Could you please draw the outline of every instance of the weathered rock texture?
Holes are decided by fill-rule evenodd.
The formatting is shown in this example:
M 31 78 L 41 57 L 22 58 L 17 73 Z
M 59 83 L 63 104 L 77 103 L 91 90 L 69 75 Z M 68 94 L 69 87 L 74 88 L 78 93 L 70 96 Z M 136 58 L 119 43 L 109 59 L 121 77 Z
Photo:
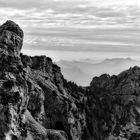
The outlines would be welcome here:
M 132 68 L 130 68 L 130 69 L 121 73 L 117 76 L 110 76 L 106 74 L 93 78 L 93 79 L 87 93 L 88 99 L 87 104 L 87 124 L 90 134 L 91 139 L 100 140 L 139 140 L 140 138 L 140 68 L 136 67 Z
M 22 62 L 24 66 L 24 68 L 28 71 L 30 79 L 31 80 L 27 82 L 29 86 L 28 91 L 30 94 L 30 98 L 28 104 L 28 109 L 31 113 L 34 118 L 47 129 L 53 129 L 58 130 L 65 131 L 68 136 L 68 140 L 80 140 L 82 136 L 83 132 L 83 128 L 86 126 L 85 121 L 85 115 L 84 108 L 81 112 L 79 107 L 78 109 L 78 104 L 83 104 L 83 102 L 78 100 L 72 96 L 70 91 L 63 85 L 65 81 L 61 73 L 60 69 L 57 65 L 53 64 L 51 59 L 44 56 L 29 57 L 21 54 Z M 37 90 L 34 89 L 34 88 L 35 86 L 41 88 Z M 35 91 L 40 91 L 38 92 Z
M 59 67 L 53 63 L 51 59 L 44 56 L 29 57 L 20 53 L 22 47 L 23 41 L 23 32 L 21 28 L 15 23 L 11 21 L 8 21 L 0 27 L 0 132 L 0 140 L 33 140 L 64 140 L 68 139 L 73 140 L 81 140 L 82 130 L 85 124 L 80 124 L 86 117 L 78 109 L 76 103 L 76 99 L 71 96 L 69 91 L 64 87 L 64 79 L 62 75 Z
M 8 21 L 0 27 L 0 140 L 139 140 L 140 138 L 140 68 L 136 67 L 130 69 L 116 76 L 110 76 L 105 74 L 99 77 L 93 78 L 90 86 L 86 88 L 79 87 L 75 84 L 64 79 L 60 69 L 57 65 L 52 62 L 51 58 L 44 56 L 38 56 L 32 57 L 21 54 L 21 50 L 23 42 L 23 31 L 18 25 L 11 21 Z

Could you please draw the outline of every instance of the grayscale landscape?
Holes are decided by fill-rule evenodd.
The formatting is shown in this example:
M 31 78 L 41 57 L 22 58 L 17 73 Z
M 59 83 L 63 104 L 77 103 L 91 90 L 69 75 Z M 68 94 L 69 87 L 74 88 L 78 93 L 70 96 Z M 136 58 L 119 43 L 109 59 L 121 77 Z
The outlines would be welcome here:
M 140 140 L 140 0 L 39 0 L 0 0 L 0 140 Z

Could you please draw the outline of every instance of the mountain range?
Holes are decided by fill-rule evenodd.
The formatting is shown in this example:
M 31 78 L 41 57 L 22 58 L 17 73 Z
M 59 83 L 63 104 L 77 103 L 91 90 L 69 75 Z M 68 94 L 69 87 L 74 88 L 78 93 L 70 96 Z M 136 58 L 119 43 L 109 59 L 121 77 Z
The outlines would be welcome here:
M 117 75 L 102 74 L 101 76 L 94 76 L 89 85 L 85 87 L 79 86 L 73 82 L 65 79 L 61 71 L 61 68 L 53 62 L 51 58 L 44 56 L 28 56 L 21 53 L 21 51 L 23 44 L 24 32 L 14 21 L 6 21 L 0 28 L 0 140 L 140 140 L 140 69 L 138 66 L 132 67 L 124 71 Z M 93 64 L 95 69 L 97 67 L 102 69 L 103 64 L 106 63 L 105 67 L 114 66 L 112 60 L 107 60 L 98 64 Z M 128 58 L 123 60 L 125 63 L 121 63 L 122 66 L 128 62 L 129 64 L 135 62 L 135 61 Z M 116 65 L 119 65 L 122 59 L 115 59 Z M 84 68 L 88 67 L 92 63 L 84 63 Z M 70 63 L 71 67 L 74 65 Z
M 92 77 L 97 76 L 99 76 L 105 73 L 112 75 L 117 74 L 118 74 L 122 71 L 127 69 L 136 65 L 139 66 L 140 66 L 140 61 L 129 58 L 114 58 L 112 59 L 106 59 L 102 61 L 98 62 L 97 62 L 93 60 L 88 60 L 70 61 L 62 60 L 57 62 L 57 64 L 61 67 L 62 71 L 63 75 L 64 73 L 65 78 L 71 81 L 73 81 L 79 85 L 86 86 L 88 86 L 89 85 L 92 78 Z

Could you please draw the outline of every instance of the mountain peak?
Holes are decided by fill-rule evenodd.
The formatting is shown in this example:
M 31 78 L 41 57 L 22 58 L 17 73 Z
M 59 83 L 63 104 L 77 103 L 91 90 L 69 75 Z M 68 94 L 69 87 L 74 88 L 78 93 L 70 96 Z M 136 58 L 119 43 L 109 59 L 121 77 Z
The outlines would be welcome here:
M 12 21 L 9 20 L 6 22 L 1 26 L 0 27 L 0 45 L 1 51 L 7 55 L 16 57 L 20 57 L 19 56 L 22 46 L 23 42 L 23 38 L 24 34 L 22 29 L 15 23 Z
M 13 32 L 19 36 L 19 37 L 23 38 L 24 34 L 22 29 L 20 28 L 18 24 L 17 25 L 14 21 L 8 20 L 0 27 L 0 33 L 1 35 L 4 30 L 5 30 Z

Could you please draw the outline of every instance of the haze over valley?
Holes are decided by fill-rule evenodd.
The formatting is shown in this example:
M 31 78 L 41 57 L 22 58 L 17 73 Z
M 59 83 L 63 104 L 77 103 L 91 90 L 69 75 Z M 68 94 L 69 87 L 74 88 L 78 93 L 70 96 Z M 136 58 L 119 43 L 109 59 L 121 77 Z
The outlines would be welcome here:
M 20 25 L 23 29 L 25 33 L 24 40 L 24 45 L 22 51 L 24 53 L 32 56 L 37 55 L 45 55 L 52 58 L 54 62 L 55 62 L 61 65 L 64 74 L 68 80 L 72 80 L 79 84 L 85 85 L 89 84 L 89 80 L 91 80 L 92 76 L 99 75 L 103 73 L 116 74 L 123 70 L 139 63 L 140 59 L 140 15 L 140 0 L 103 0 L 70 0 L 72 1 L 64 0 L 44 0 L 40 1 L 28 0 L 24 0 L 24 2 L 20 2 L 16 0 L 11 0 L 11 3 L 7 0 L 0 1 L 1 24 L 5 21 L 10 19 L 13 20 Z M 110 59 L 109 64 L 106 61 L 106 59 Z M 133 59 L 128 61 L 127 58 Z

